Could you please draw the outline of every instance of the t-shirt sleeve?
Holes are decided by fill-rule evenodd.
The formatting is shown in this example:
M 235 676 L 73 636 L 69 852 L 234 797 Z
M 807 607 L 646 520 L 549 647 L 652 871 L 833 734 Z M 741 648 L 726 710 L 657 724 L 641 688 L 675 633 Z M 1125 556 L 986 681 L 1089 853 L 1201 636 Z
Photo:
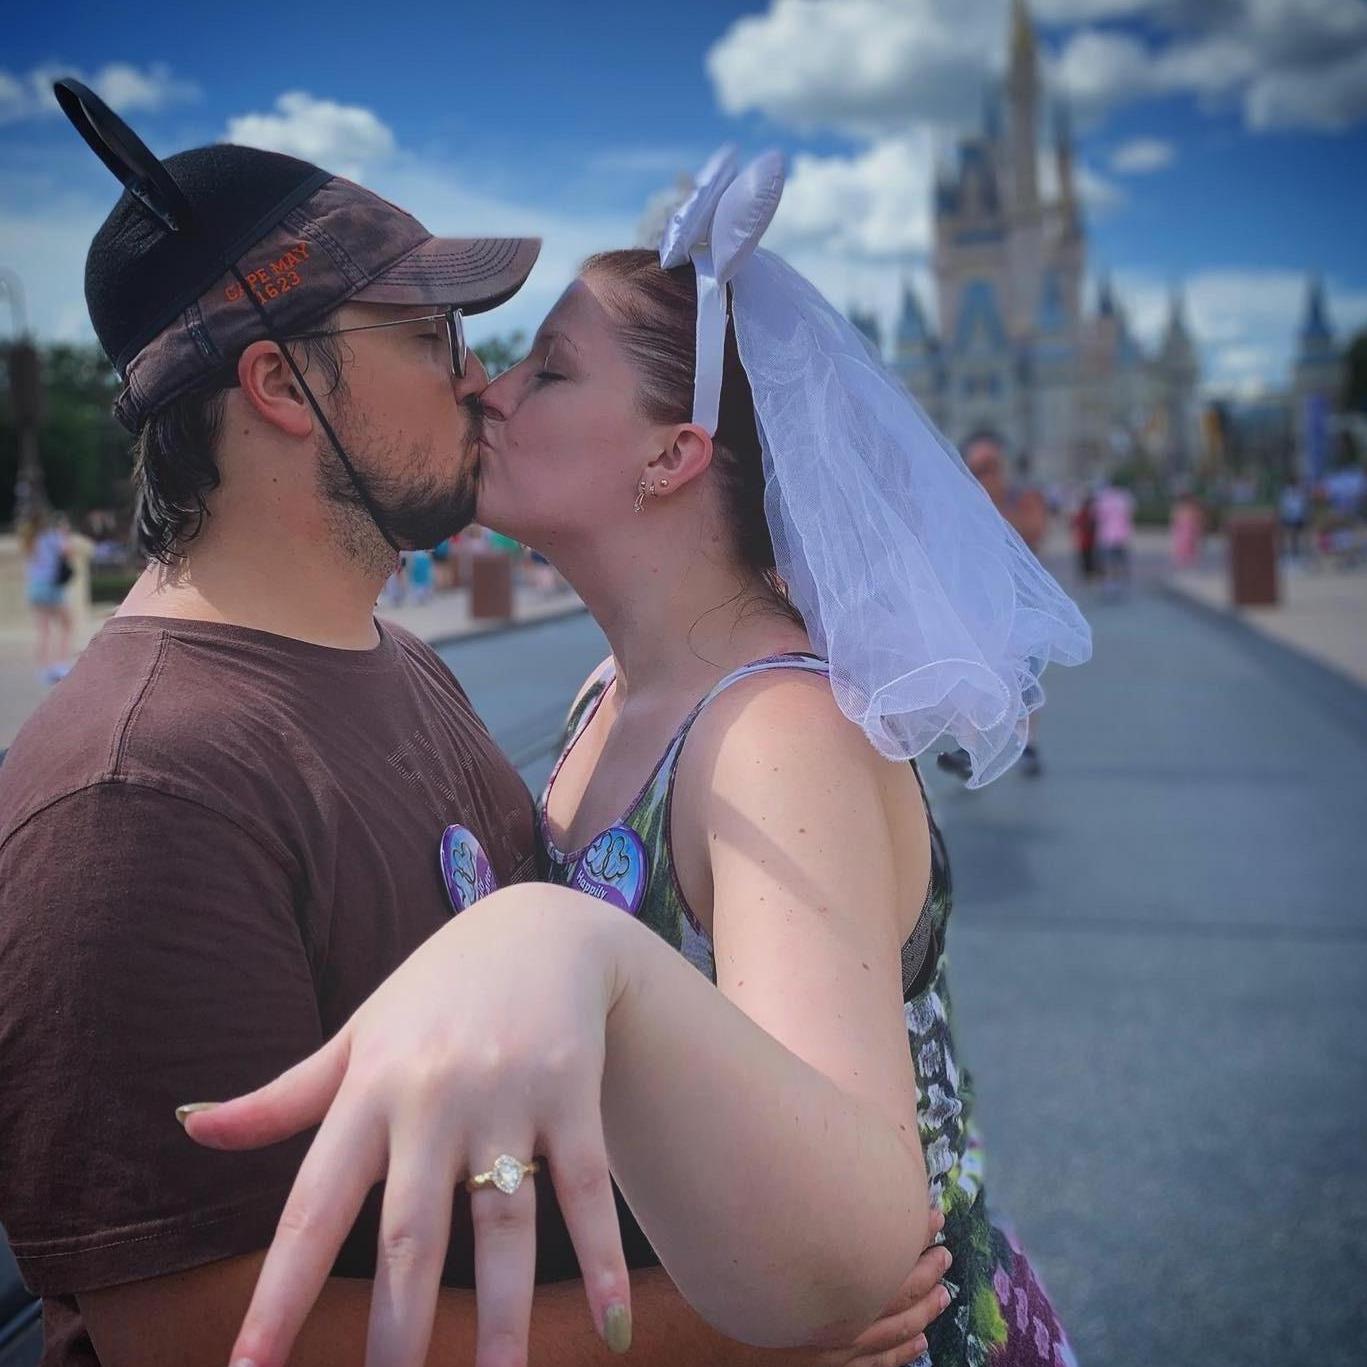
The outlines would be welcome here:
M 25 1281 L 38 1294 L 59 1295 L 156 1276 L 267 1246 L 309 1136 L 257 1151 L 224 1154 L 195 1145 L 178 1124 L 173 1109 L 184 1102 L 225 1099 L 260 1086 L 322 1043 L 313 975 L 297 919 L 291 879 L 280 859 L 240 825 L 200 804 L 135 784 L 108 783 L 86 788 L 51 805 L 16 829 L 0 849 L 0 1211 Z

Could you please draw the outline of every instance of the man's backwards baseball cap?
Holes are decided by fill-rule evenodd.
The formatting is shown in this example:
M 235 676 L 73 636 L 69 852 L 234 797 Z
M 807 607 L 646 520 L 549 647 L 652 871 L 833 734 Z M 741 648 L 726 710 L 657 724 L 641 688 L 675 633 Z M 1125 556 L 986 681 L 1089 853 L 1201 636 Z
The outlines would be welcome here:
M 53 88 L 64 111 L 97 155 L 125 185 L 124 193 L 92 241 L 86 264 L 85 294 L 96 336 L 125 384 L 114 409 L 123 426 L 136 433 L 148 416 L 228 367 L 251 341 L 297 332 L 349 300 L 398 305 L 456 306 L 468 315 L 490 309 L 511 297 L 526 280 L 541 247 L 539 238 L 435 238 L 411 215 L 358 185 L 290 156 L 226 144 L 185 151 L 160 162 L 99 97 L 75 80 L 61 80 Z

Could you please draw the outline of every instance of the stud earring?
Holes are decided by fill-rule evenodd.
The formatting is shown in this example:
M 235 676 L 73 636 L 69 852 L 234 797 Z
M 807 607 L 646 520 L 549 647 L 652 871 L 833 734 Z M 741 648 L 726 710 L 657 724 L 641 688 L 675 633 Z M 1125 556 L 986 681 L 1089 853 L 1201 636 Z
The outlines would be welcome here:
M 662 478 L 660 482 L 661 488 L 668 488 L 668 480 L 663 478 Z

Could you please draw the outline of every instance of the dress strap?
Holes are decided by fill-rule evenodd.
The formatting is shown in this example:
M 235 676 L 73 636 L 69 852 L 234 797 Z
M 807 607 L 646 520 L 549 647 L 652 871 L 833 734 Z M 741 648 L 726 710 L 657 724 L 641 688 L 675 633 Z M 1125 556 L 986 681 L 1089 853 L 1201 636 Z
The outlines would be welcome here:
M 672 770 L 694 722 L 714 699 L 736 683 L 755 674 L 774 670 L 793 669 L 829 676 L 829 663 L 816 655 L 794 652 L 764 658 L 746 664 L 721 679 L 697 704 L 677 730 L 660 767 L 660 773 L 667 774 Z
M 595 711 L 598 703 L 615 676 L 615 661 L 610 655 L 594 670 L 567 716 L 562 751 L 566 750 L 576 741 Z

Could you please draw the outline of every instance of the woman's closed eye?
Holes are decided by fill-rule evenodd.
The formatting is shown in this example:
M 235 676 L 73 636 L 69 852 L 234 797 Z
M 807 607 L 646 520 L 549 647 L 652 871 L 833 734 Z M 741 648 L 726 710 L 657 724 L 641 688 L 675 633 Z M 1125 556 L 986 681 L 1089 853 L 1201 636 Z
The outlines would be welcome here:
M 534 379 L 539 383 L 550 383 L 556 381 L 564 380 L 566 376 L 547 370 L 540 370 L 534 373 Z

